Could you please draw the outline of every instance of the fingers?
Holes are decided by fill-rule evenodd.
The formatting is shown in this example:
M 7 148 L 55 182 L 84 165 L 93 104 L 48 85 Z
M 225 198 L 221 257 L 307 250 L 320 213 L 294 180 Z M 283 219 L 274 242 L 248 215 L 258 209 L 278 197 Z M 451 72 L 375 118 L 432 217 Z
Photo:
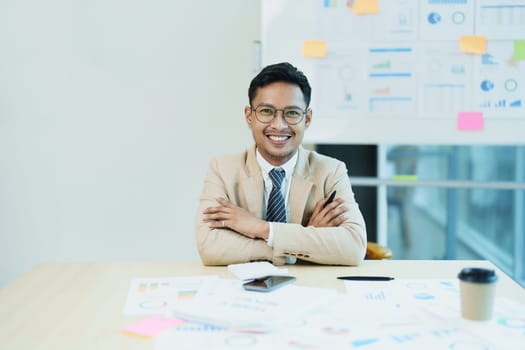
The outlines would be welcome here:
M 209 221 L 208 223 L 208 227 L 217 229 L 221 229 L 228 228 L 227 221 L 228 220 L 206 220 L 204 221 Z
M 222 221 L 226 221 L 228 218 L 227 214 L 222 212 L 211 212 L 207 213 L 205 212 L 203 216 L 203 221 L 207 222 L 210 221 L 216 221 L 220 223 Z
M 336 198 L 330 203 L 326 205 L 323 210 L 329 211 L 342 205 L 343 203 L 344 205 L 344 200 L 341 198 Z M 323 201 L 321 205 L 321 200 L 318 204 L 320 204 L 322 208 L 327 200 L 327 199 Z
M 344 199 L 338 198 L 332 202 L 327 205 L 320 211 L 318 215 L 320 219 L 319 222 L 320 226 L 324 226 L 333 227 L 338 226 L 345 222 L 347 218 L 345 214 L 348 210 L 348 206 L 344 205 Z M 323 205 L 324 201 L 319 201 L 318 205 L 319 204 Z
M 231 202 L 224 198 L 220 197 L 219 197 L 215 199 L 221 206 L 230 207 L 234 205 Z
M 330 223 L 334 226 L 338 226 L 344 223 L 345 222 L 347 218 L 346 215 L 342 214 L 340 215 L 335 217 L 330 220 Z
M 325 214 L 325 217 L 329 220 L 333 220 L 342 216 L 348 211 L 348 207 L 344 206 L 346 205 L 343 205 L 339 206 L 330 210 L 329 211 L 329 212 Z
M 327 199 L 320 199 L 316 204 L 313 211 L 312 216 L 315 217 L 319 215 L 319 214 L 323 209 L 325 203 Z
M 219 205 L 212 207 L 207 207 L 203 212 L 203 221 L 210 223 L 207 225 L 211 228 L 228 228 L 228 220 L 231 216 L 232 212 L 233 204 L 227 200 L 220 197 L 215 199 Z
M 225 215 L 231 213 L 231 209 L 233 208 L 233 204 L 227 200 L 223 198 L 217 198 L 216 200 L 221 205 L 210 207 L 206 207 L 208 208 L 204 209 L 203 214 L 221 214 L 221 213 Z
M 323 201 L 319 201 L 318 204 L 320 206 L 318 214 L 320 217 L 324 218 L 325 221 L 329 221 L 347 211 L 348 209 L 344 204 L 344 203 L 343 199 L 339 198 L 338 198 L 324 207 Z
M 222 225 L 221 221 L 225 221 L 229 218 L 228 217 L 227 213 L 221 211 L 209 210 L 211 211 L 204 210 L 202 218 L 203 222 L 218 222 Z

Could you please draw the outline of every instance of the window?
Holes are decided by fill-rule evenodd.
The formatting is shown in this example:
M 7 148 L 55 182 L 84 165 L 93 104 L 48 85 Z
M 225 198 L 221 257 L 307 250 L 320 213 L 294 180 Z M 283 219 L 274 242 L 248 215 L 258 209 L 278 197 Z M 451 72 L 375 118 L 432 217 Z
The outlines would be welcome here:
M 521 284 L 525 286 L 525 259 L 523 259 L 525 248 L 525 146 L 431 146 L 389 145 L 385 147 L 385 164 L 379 178 L 398 179 L 400 186 L 395 181 L 386 186 L 387 210 L 387 243 L 395 251 L 395 258 L 402 259 L 486 259 L 491 261 Z

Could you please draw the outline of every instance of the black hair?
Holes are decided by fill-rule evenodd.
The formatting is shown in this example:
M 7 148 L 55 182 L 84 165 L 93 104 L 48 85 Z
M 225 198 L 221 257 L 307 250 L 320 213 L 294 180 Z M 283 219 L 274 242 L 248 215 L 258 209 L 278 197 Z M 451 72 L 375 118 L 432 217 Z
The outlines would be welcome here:
M 302 92 L 306 106 L 307 107 L 309 106 L 311 98 L 311 87 L 305 75 L 294 66 L 287 62 L 280 63 L 269 65 L 262 69 L 251 81 L 248 91 L 248 95 L 250 104 L 255 97 L 258 88 L 268 85 L 275 82 L 285 82 L 298 85 Z

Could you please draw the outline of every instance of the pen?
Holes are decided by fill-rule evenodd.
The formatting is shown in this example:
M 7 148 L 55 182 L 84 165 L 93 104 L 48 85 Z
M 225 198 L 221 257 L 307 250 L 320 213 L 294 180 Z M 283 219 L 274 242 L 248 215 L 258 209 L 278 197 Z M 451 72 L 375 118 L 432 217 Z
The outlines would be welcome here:
M 339 276 L 338 279 L 346 280 L 361 281 L 387 281 L 394 280 L 394 278 L 393 277 L 379 276 Z
M 323 208 L 324 208 L 334 200 L 336 192 L 336 190 L 334 190 L 330 195 L 329 197 L 323 206 Z

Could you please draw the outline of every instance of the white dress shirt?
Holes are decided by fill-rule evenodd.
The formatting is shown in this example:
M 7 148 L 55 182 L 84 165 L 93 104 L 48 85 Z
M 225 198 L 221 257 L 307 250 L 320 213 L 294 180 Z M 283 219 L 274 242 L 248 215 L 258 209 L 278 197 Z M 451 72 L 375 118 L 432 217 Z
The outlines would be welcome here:
M 286 221 L 288 222 L 290 215 L 289 201 L 290 189 L 290 185 L 293 171 L 297 161 L 297 151 L 289 161 L 278 167 L 272 165 L 264 159 L 257 149 L 256 152 L 256 158 L 261 169 L 264 181 L 264 188 L 263 211 L 262 215 L 265 219 L 269 196 L 273 186 L 273 184 L 269 175 L 269 172 L 275 168 L 282 168 L 285 172 L 285 177 L 281 185 L 281 191 L 284 198 L 286 211 Z M 272 223 L 269 221 L 269 234 L 267 242 L 269 246 L 273 247 L 273 230 Z M 286 263 L 293 264 L 297 261 L 295 257 L 286 257 Z

